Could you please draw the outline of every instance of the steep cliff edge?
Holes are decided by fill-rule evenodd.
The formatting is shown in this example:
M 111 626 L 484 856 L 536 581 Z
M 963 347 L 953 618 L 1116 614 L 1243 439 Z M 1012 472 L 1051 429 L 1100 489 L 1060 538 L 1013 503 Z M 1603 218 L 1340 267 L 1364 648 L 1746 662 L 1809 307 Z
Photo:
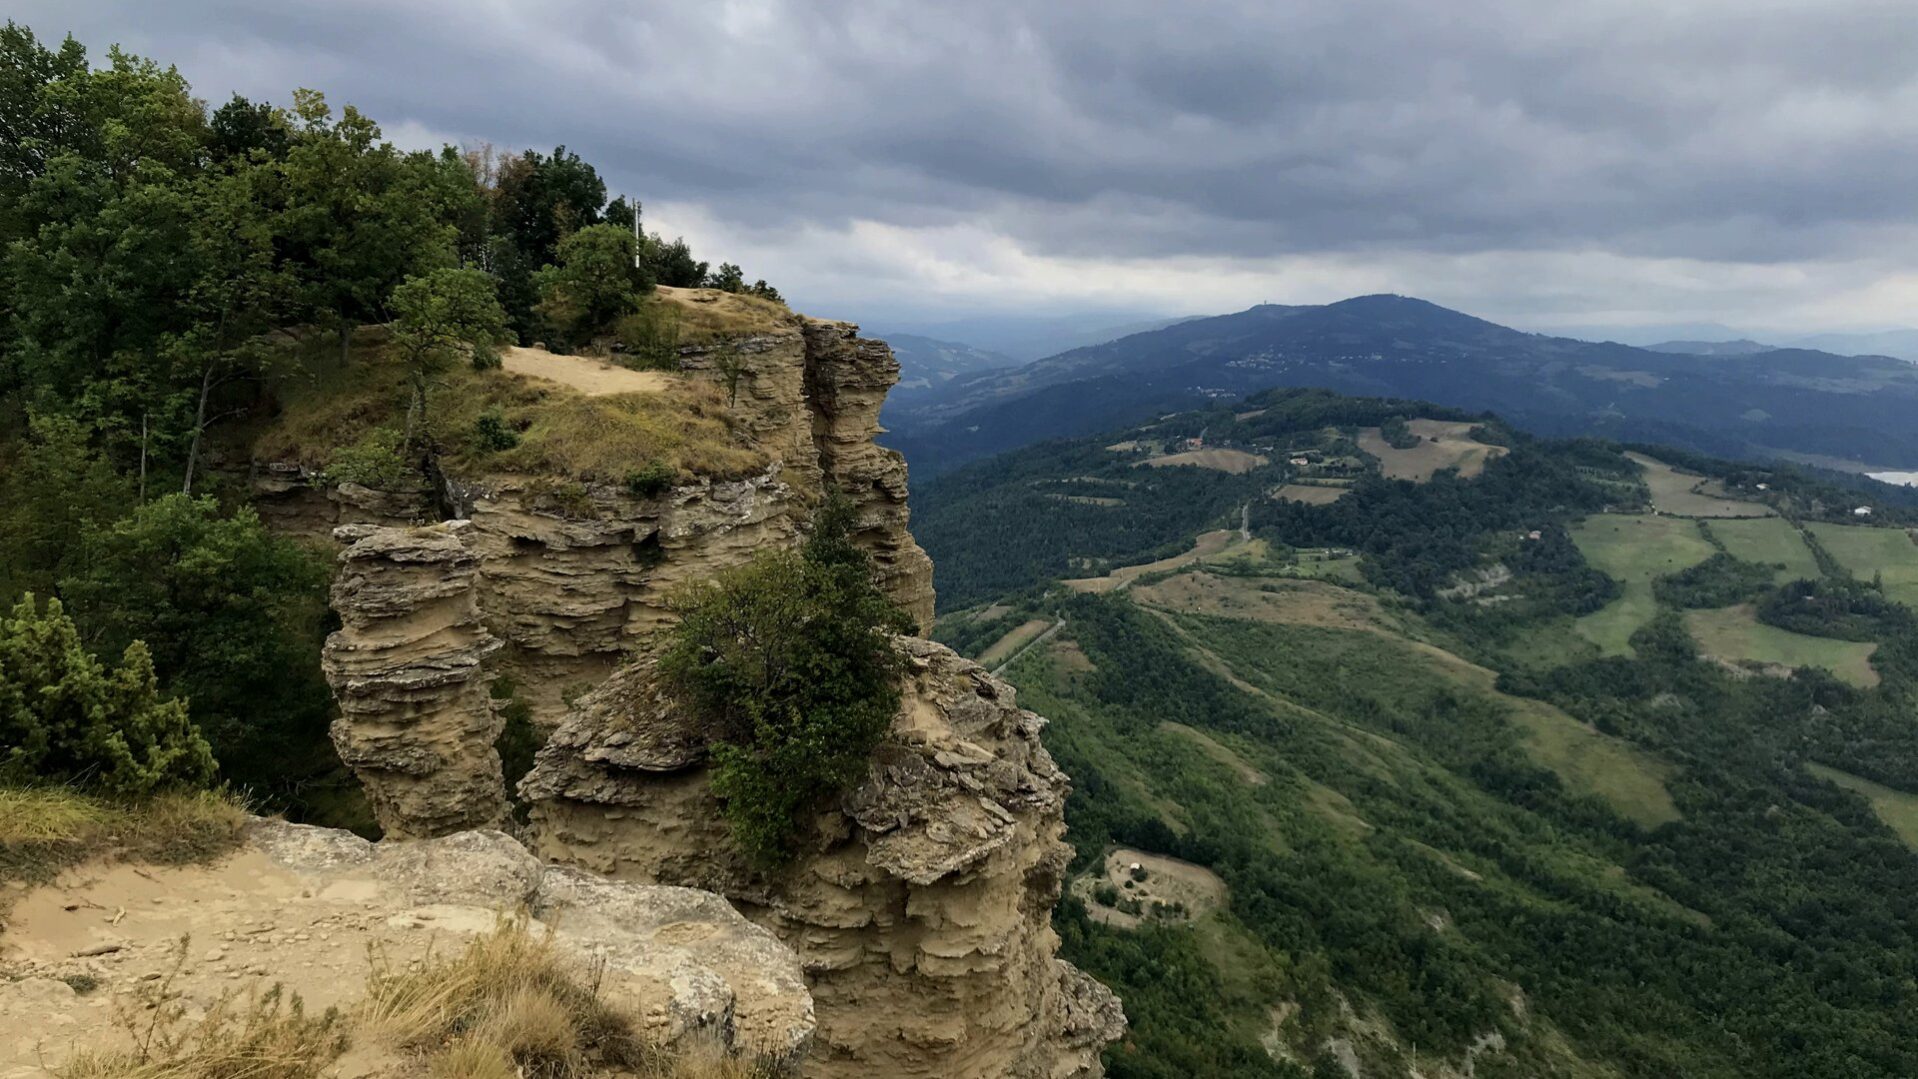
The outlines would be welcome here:
M 849 325 L 765 310 L 679 349 L 679 380 L 721 388 L 728 432 L 753 465 L 712 474 L 683 469 L 673 484 L 624 483 L 605 474 L 535 475 L 448 467 L 442 491 L 384 496 L 349 486 L 301 487 L 273 468 L 257 486 L 280 520 L 308 530 L 339 520 L 400 521 L 410 504 L 458 519 L 424 528 L 342 527 L 341 630 L 328 645 L 328 673 L 347 708 L 335 741 L 372 790 L 383 824 L 404 834 L 429 834 L 497 817 L 501 803 L 480 790 L 499 773 L 491 735 L 499 729 L 479 678 L 510 672 L 541 723 L 555 728 L 520 791 L 533 805 L 529 843 L 539 857 L 629 881 L 716 890 L 801 955 L 820 1025 L 807 1075 L 1049 1079 L 1100 1074 L 1100 1052 L 1124 1030 L 1124 1016 L 1110 991 L 1058 959 L 1050 918 L 1068 859 L 1062 812 L 1069 784 L 1039 741 L 1042 719 L 1017 707 L 1012 688 L 942 647 L 914 637 L 897 641 L 911 666 L 901 708 L 865 782 L 818 815 L 801 858 L 777 875 L 757 874 L 737 852 L 707 781 L 710 734 L 664 698 L 654 681 L 650 643 L 674 618 L 669 601 L 684 586 L 746 562 L 758 551 L 798 545 L 829 488 L 845 493 L 856 510 L 852 538 L 870 554 L 881 586 L 924 629 L 932 618 L 931 562 L 909 534 L 905 462 L 874 443 L 880 407 L 899 370 L 888 348 Z M 723 294 L 662 290 L 695 317 L 732 302 Z
M 861 338 L 852 324 L 810 318 L 764 304 L 740 313 L 739 298 L 711 290 L 659 289 L 661 302 L 707 330 L 679 349 L 680 372 L 668 382 L 724 395 L 698 404 L 724 413 L 727 469 L 712 474 L 690 464 L 657 489 L 633 482 L 629 473 L 648 462 L 633 459 L 619 467 L 519 472 L 482 459 L 446 461 L 443 489 L 383 491 L 327 480 L 320 459 L 270 459 L 255 462 L 251 487 L 264 518 L 289 531 L 325 538 L 342 523 L 409 525 L 451 517 L 471 521 L 466 541 L 477 559 L 478 601 L 486 626 L 504 645 L 490 667 L 513 673 L 542 724 L 556 724 L 569 697 L 604 679 L 668 618 L 667 599 L 683 585 L 744 562 L 758 549 L 794 545 L 827 487 L 838 487 L 858 508 L 855 539 L 871 553 L 887 591 L 923 628 L 930 628 L 933 606 L 932 563 L 909 535 L 905 461 L 874 442 L 880 408 L 900 369 L 885 343 Z M 540 377 L 538 360 L 522 357 L 516 372 L 490 372 L 486 377 L 536 400 L 528 409 L 552 409 L 603 391 L 567 386 L 558 356 L 551 379 Z
M 546 746 L 521 791 L 534 802 L 533 847 L 542 857 L 623 879 L 715 889 L 799 951 L 814 993 L 821 1028 L 808 1073 L 823 1076 L 1051 1077 L 1100 1075 L 1099 1053 L 1125 1026 L 1112 993 L 1058 959 L 1050 918 L 1070 851 L 1061 838 L 1068 781 L 1039 742 L 1043 719 L 1016 706 L 1012 688 L 936 643 L 902 637 L 911 666 L 904 702 L 865 782 L 816 820 L 806 849 L 793 866 L 771 877 L 754 873 L 736 851 L 707 783 L 704 734 L 659 693 L 648 659 L 632 664 L 580 702 Z

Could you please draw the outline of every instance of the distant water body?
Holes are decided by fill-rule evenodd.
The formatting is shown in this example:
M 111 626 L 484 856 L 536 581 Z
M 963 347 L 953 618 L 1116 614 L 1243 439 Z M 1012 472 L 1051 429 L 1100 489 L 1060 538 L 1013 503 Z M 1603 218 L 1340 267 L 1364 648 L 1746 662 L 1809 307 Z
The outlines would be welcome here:
M 1918 486 L 1918 472 L 1910 471 L 1884 471 L 1867 473 L 1868 477 L 1890 484 L 1910 486 Z

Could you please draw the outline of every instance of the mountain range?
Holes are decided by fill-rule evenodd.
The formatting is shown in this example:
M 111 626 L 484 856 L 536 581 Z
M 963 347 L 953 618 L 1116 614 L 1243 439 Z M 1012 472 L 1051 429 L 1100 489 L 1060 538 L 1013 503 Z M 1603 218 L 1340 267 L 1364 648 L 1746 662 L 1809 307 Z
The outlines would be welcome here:
M 1771 348 L 1732 352 L 1669 351 L 1527 333 L 1409 297 L 1373 294 L 1324 305 L 1259 305 L 1237 313 L 1187 321 L 1046 357 L 1028 365 L 958 374 L 929 393 L 897 401 L 886 415 L 890 444 L 906 453 L 919 477 L 1044 439 L 1084 435 L 1135 423 L 1161 413 L 1280 386 L 1321 387 L 1347 393 L 1417 398 L 1455 407 L 1495 410 L 1522 428 L 1549 435 L 1586 435 L 1666 443 L 1704 452 L 1744 457 L 1794 455 L 1887 466 L 1918 465 L 1918 365 L 1887 356 L 1845 356 L 1805 349 Z

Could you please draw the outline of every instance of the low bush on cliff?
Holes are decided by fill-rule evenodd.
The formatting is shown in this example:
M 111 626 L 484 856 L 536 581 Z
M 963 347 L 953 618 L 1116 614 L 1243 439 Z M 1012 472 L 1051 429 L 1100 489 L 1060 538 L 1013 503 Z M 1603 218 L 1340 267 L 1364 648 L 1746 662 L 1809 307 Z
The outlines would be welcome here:
M 867 556 L 849 540 L 852 510 L 837 494 L 822 507 L 803 553 L 769 552 L 693 591 L 681 602 L 682 622 L 674 629 L 659 666 L 667 685 L 718 732 L 712 780 L 738 844 L 754 860 L 769 867 L 789 860 L 807 809 L 857 783 L 898 707 L 901 661 L 890 642 L 893 634 L 910 631 L 909 620 L 875 585 Z
M 76 627 L 57 600 L 49 600 L 43 610 L 29 594 L 0 623 L 0 779 L 16 783 L 50 779 L 83 782 L 117 795 L 140 795 L 165 787 L 199 785 L 211 780 L 215 767 L 210 748 L 188 716 L 185 701 L 163 699 L 148 650 L 141 641 L 129 643 L 118 666 L 108 667 L 85 648 Z

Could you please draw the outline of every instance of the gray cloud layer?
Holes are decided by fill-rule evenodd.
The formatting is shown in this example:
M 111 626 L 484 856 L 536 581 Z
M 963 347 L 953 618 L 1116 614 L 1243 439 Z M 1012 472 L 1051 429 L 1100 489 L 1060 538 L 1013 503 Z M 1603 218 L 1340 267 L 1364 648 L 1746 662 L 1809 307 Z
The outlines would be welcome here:
M 1221 299 L 1312 279 L 1414 291 L 1470 281 L 1461 300 L 1495 312 L 1579 319 L 1620 315 L 1763 317 L 1781 290 L 1801 289 L 1801 321 L 1894 318 L 1907 300 L 1918 198 L 1918 8 L 1904 0 L 1604 0 L 1351 0 L 1347 2 L 874 4 L 821 0 L 704 3 L 317 0 L 301 5 L 201 0 L 87 5 L 16 0 L 14 15 L 49 36 L 71 29 L 98 48 L 113 40 L 179 65 L 209 98 L 232 89 L 284 101 L 294 85 L 314 85 L 379 117 L 393 134 L 543 146 L 564 141 L 652 204 L 684 208 L 690 226 L 741 244 L 799 285 L 839 299 L 861 272 L 912 276 L 911 291 L 948 289 L 955 302 L 1010 302 L 982 279 L 1010 275 L 1041 296 L 1089 300 L 1084 275 L 1116 271 L 1107 299 L 1154 300 L 1140 267 L 1165 263 L 1163 305 L 1192 307 L 1194 275 L 1232 275 Z M 1601 255 L 1609 273 L 1678 279 L 1673 310 L 1648 307 L 1642 282 L 1610 291 L 1582 255 Z M 912 267 L 927 260 L 955 264 L 928 277 Z M 819 254 L 831 236 L 860 253 Z M 1565 280 L 1546 289 L 1535 278 L 1553 266 Z

